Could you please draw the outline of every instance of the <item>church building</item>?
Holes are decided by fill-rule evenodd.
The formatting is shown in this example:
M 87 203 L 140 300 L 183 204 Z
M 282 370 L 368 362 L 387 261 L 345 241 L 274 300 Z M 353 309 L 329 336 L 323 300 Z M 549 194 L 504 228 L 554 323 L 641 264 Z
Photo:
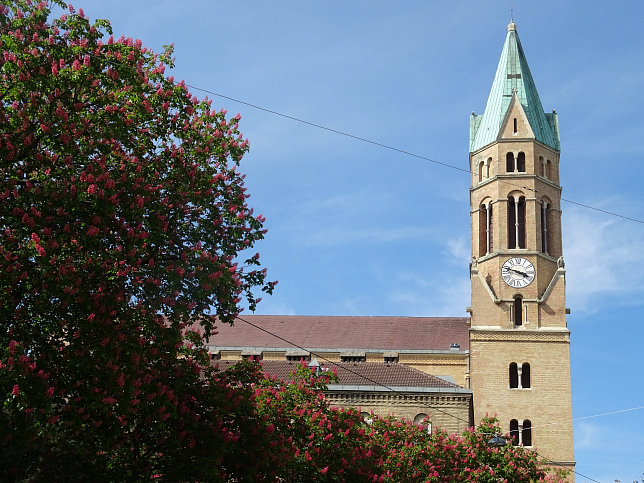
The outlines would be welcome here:
M 484 113 L 470 116 L 469 168 L 471 172 L 470 204 L 471 222 L 471 307 L 467 307 L 468 318 L 242 315 L 233 327 L 222 325 L 208 343 L 212 358 L 224 365 L 248 356 L 264 361 L 266 371 L 281 374 L 302 358 L 313 365 L 339 368 L 339 382 L 329 387 L 328 398 L 335 405 L 360 407 L 361 411 L 395 415 L 418 423 L 428 418 L 434 426 L 457 432 L 478 422 L 487 415 L 495 415 L 514 443 L 532 449 L 555 465 L 574 470 L 570 368 L 570 334 L 566 323 L 565 280 L 561 228 L 561 187 L 559 177 L 560 143 L 556 111 L 544 111 L 513 21 L 509 26 Z

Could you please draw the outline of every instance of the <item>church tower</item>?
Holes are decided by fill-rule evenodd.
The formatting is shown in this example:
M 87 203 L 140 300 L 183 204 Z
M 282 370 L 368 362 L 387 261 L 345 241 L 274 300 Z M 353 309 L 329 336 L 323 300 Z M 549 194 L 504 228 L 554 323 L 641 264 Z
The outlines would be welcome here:
M 515 23 L 508 24 L 506 39 L 483 116 L 472 113 L 470 121 L 470 169 L 473 177 L 470 192 L 472 234 L 470 358 L 470 385 L 474 395 L 475 420 L 496 414 L 503 431 L 511 434 L 514 443 L 536 450 L 540 456 L 569 469 L 574 469 L 569 347 L 570 337 L 566 321 L 565 290 L 565 273 L 562 252 L 559 166 L 560 148 L 557 114 L 544 112 L 520 42 Z

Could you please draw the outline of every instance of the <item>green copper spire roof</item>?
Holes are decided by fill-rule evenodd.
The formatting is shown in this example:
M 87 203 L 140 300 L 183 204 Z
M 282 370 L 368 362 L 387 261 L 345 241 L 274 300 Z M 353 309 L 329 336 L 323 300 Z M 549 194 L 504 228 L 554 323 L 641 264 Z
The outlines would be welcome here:
M 483 116 L 472 114 L 470 122 L 470 152 L 474 152 L 487 145 L 497 140 L 507 112 L 515 92 L 523 108 L 536 140 L 558 151 L 560 147 L 556 112 L 545 114 L 519 39 L 514 21 L 508 25 L 506 38 Z

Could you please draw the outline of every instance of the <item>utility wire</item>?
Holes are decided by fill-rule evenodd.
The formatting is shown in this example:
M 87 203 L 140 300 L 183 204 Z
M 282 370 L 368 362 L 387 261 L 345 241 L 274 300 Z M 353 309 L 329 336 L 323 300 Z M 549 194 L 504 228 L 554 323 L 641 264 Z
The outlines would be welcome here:
M 542 456 L 535 450 L 530 450 L 545 462 L 550 465 L 558 466 L 559 467 L 565 470 L 570 471 L 577 475 L 587 479 L 595 483 L 602 483 L 573 469 L 568 468 L 559 463 L 556 462 L 548 459 Z
M 323 356 L 301 346 L 253 323 L 239 316 L 235 317 L 241 321 L 282 341 L 308 353 L 322 360 L 331 364 L 338 364 Z M 600 482 L 577 471 L 554 461 L 541 456 L 537 451 L 526 448 L 526 451 L 530 451 L 534 453 L 545 462 L 550 465 L 554 465 L 563 468 L 564 470 L 571 471 L 577 475 L 596 483 Z M 403 395 L 405 394 L 396 390 L 391 387 L 374 380 L 362 374 L 356 372 L 345 366 L 340 367 L 344 370 L 360 377 L 367 381 L 384 388 L 396 394 Z M 434 406 L 424 403 L 421 405 L 429 409 L 439 412 L 456 419 L 469 425 L 471 422 Z M 597 417 L 624 412 L 640 409 L 644 409 L 644 407 L 638 407 L 578 418 L 573 420 L 587 419 Z M 555 425 L 560 423 L 551 423 Z
M 405 150 L 392 146 L 312 122 L 244 101 L 193 85 L 185 83 L 186 87 L 219 97 L 297 122 L 356 140 L 370 144 L 402 154 L 420 159 L 445 167 L 475 175 L 472 171 Z M 619 217 L 634 222 L 644 224 L 644 221 L 575 201 L 562 198 L 560 200 L 579 206 L 613 216 Z M 277 338 L 311 354 L 312 352 L 300 346 L 266 330 L 238 316 L 237 318 L 242 321 Z M 403 394 L 388 386 L 382 384 L 343 366 L 344 369 L 366 380 L 398 394 Z M 435 407 L 423 404 L 427 408 L 438 411 L 468 424 L 469 421 Z M 612 412 L 600 415 L 596 415 L 577 419 L 585 419 L 632 410 L 641 408 L 630 408 L 632 409 Z M 532 191 L 534 190 L 525 186 L 517 185 L 507 180 L 503 180 L 506 184 Z M 318 354 L 314 355 L 327 362 L 334 364 L 334 362 Z M 572 470 L 576 474 L 597 483 L 598 481 Z M 549 463 L 561 466 L 554 461 L 545 460 Z M 173 81 L 174 85 L 180 82 Z M 125 63 L 120 64 L 127 67 Z
M 268 330 L 261 327 L 237 315 L 237 319 L 282 341 L 315 356 L 315 357 L 331 364 L 336 364 L 335 362 L 319 354 L 313 352 Z M 366 376 L 354 371 L 349 368 L 344 366 L 340 366 L 344 370 L 362 378 L 367 381 L 384 388 L 396 394 L 403 395 L 405 394 L 396 390 L 391 387 L 374 380 Z M 422 405 L 428 408 L 435 410 L 469 425 L 470 421 L 435 407 L 424 404 Z
M 428 157 L 386 144 L 326 126 L 270 109 L 210 90 L 186 83 L 185 85 L 190 88 L 196 90 L 225 99 L 265 112 L 303 124 L 366 143 L 370 144 L 402 154 L 420 159 L 445 167 L 470 174 L 475 177 L 475 173 L 468 169 L 463 168 L 444 162 L 438 161 Z M 633 222 L 644 224 L 644 220 L 631 217 L 583 203 L 561 197 L 561 201 L 576 205 L 581 207 L 624 219 Z M 505 183 L 513 186 L 531 191 L 535 191 L 534 189 L 521 185 L 515 184 L 508 180 L 501 180 Z
M 370 144 L 408 156 L 423 160 L 448 168 L 469 174 L 475 177 L 475 173 L 468 169 L 463 168 L 422 155 L 363 137 L 316 123 L 255 104 L 188 83 L 184 81 L 184 85 L 194 90 L 200 91 L 214 96 L 232 101 L 252 108 L 306 125 L 362 142 Z M 561 201 L 576 205 L 581 207 L 624 219 L 633 222 L 644 224 L 644 220 L 634 218 L 614 212 L 571 200 L 561 197 Z M 521 185 L 515 184 L 508 180 L 501 181 L 512 186 L 534 192 L 536 190 Z M 124 67 L 131 67 L 127 64 L 110 58 L 111 63 L 120 65 Z M 89 53 L 90 57 L 100 58 L 101 56 L 93 53 Z M 172 84 L 179 85 L 180 81 L 172 80 Z M 8 30 L 7 26 L 0 30 Z

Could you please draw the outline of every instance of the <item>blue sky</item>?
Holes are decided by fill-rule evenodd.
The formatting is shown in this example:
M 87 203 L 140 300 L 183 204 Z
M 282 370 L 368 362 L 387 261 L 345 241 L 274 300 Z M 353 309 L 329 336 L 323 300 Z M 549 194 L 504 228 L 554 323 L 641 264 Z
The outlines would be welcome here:
M 123 0 L 78 0 L 73 4 L 92 18 L 110 18 L 116 36 L 133 36 L 158 52 L 163 44 L 175 43 L 176 67 L 172 74 L 192 85 L 462 168 L 468 168 L 469 114 L 483 112 L 509 22 L 509 1 L 306 2 Z M 258 246 L 271 277 L 280 280 L 274 296 L 261 302 L 258 313 L 277 314 L 464 316 L 469 302 L 469 177 L 466 173 L 309 126 L 213 95 L 213 104 L 243 115 L 240 126 L 252 147 L 242 164 L 254 208 L 267 217 L 268 237 Z M 562 148 L 560 175 L 564 198 L 644 221 L 644 154 L 644 34 L 641 29 L 644 6 L 639 0 L 613 2 L 544 0 L 531 2 L 515 0 L 514 18 L 545 111 L 555 108 L 559 114 Z M 573 418 L 644 406 L 643 365 L 639 343 L 644 337 L 644 225 L 563 202 L 562 206 L 572 360 Z M 644 474 L 644 409 L 575 421 L 575 452 L 578 472 L 601 482 L 630 482 Z

